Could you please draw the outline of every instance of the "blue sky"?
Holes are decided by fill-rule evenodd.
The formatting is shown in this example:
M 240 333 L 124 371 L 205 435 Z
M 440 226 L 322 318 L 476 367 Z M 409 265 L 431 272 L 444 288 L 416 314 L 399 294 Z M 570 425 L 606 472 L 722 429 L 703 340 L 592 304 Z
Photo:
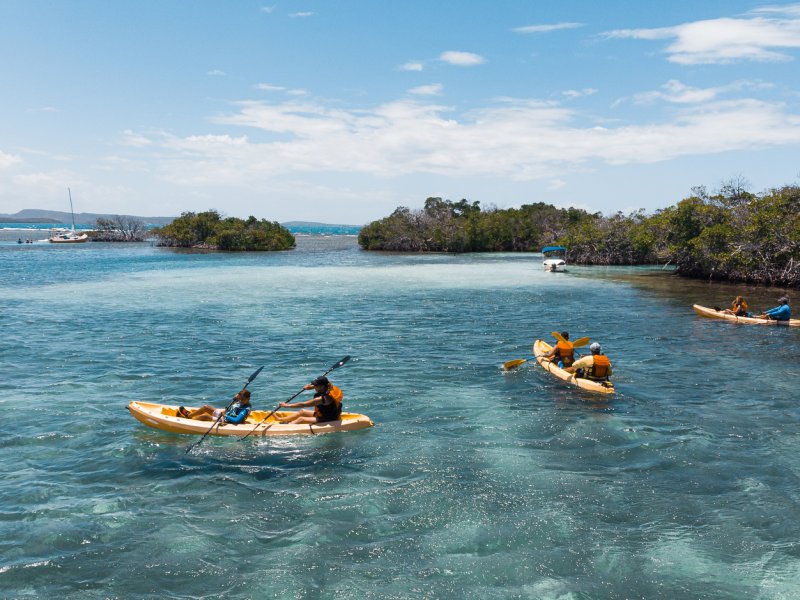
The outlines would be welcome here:
M 399 205 L 418 209 L 430 195 L 506 208 L 539 201 L 607 213 L 644 209 L 649 212 L 672 205 L 702 185 L 712 191 L 731 179 L 746 179 L 754 193 L 797 182 L 800 175 L 800 4 L 707 0 L 703 2 L 583 1 L 287 1 L 0 0 L 0 213 L 13 213 L 25 208 L 68 209 L 67 187 L 71 188 L 76 211 L 159 216 L 215 208 L 230 216 L 361 224 L 388 215 Z

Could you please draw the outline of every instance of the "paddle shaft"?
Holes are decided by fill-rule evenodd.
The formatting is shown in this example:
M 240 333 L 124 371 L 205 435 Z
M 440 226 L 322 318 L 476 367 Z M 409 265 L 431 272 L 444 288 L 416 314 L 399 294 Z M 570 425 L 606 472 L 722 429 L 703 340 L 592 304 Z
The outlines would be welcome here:
M 280 407 L 280 403 L 263 419 L 255 425 L 253 429 L 240 439 L 242 441 L 248 437 L 262 424 L 275 414 L 275 413 Z M 325 376 L 332 371 L 342 366 L 351 359 L 348 354 L 326 371 L 321 377 Z M 284 403 L 289 403 L 298 396 L 306 389 L 304 385 L 300 390 L 287 400 Z
M 226 407 L 222 413 L 197 443 L 192 444 L 187 448 L 186 453 L 188 453 L 196 446 L 200 445 L 202 442 L 220 422 L 236 400 L 238 396 L 237 394 Z M 248 386 L 257 376 L 263 370 L 264 366 L 263 366 L 253 373 L 244 385 L 241 391 L 246 390 Z

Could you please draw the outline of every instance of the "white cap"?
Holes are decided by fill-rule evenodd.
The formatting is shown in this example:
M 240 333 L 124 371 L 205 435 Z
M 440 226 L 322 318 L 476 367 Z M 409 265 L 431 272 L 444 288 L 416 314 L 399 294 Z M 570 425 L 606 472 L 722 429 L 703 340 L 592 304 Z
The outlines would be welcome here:
M 600 353 L 602 349 L 600 344 L 596 342 L 595 342 L 591 344 L 589 348 L 591 352 L 596 353 Z

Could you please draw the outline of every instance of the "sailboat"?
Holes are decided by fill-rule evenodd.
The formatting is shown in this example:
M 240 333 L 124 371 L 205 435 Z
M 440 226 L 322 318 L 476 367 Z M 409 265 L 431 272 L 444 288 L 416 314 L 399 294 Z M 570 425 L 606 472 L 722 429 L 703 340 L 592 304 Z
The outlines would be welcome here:
M 51 229 L 48 238 L 50 243 L 80 243 L 88 241 L 88 235 L 85 233 L 78 235 L 75 230 L 74 214 L 70 188 L 68 188 L 70 203 L 70 207 L 72 218 L 72 227 L 70 230 L 63 228 L 57 228 Z

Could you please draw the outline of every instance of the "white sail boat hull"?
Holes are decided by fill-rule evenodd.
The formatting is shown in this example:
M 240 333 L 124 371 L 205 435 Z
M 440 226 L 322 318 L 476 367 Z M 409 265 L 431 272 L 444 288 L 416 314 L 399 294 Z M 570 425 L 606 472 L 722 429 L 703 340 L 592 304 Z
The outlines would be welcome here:
M 72 217 L 72 228 L 68 230 L 64 228 L 55 228 L 50 230 L 48 239 L 50 243 L 66 244 L 69 243 L 81 243 L 85 242 L 89 239 L 88 235 L 84 233 L 79 235 L 75 232 L 74 214 L 71 194 L 71 190 L 68 188 L 70 203 L 70 209 Z

